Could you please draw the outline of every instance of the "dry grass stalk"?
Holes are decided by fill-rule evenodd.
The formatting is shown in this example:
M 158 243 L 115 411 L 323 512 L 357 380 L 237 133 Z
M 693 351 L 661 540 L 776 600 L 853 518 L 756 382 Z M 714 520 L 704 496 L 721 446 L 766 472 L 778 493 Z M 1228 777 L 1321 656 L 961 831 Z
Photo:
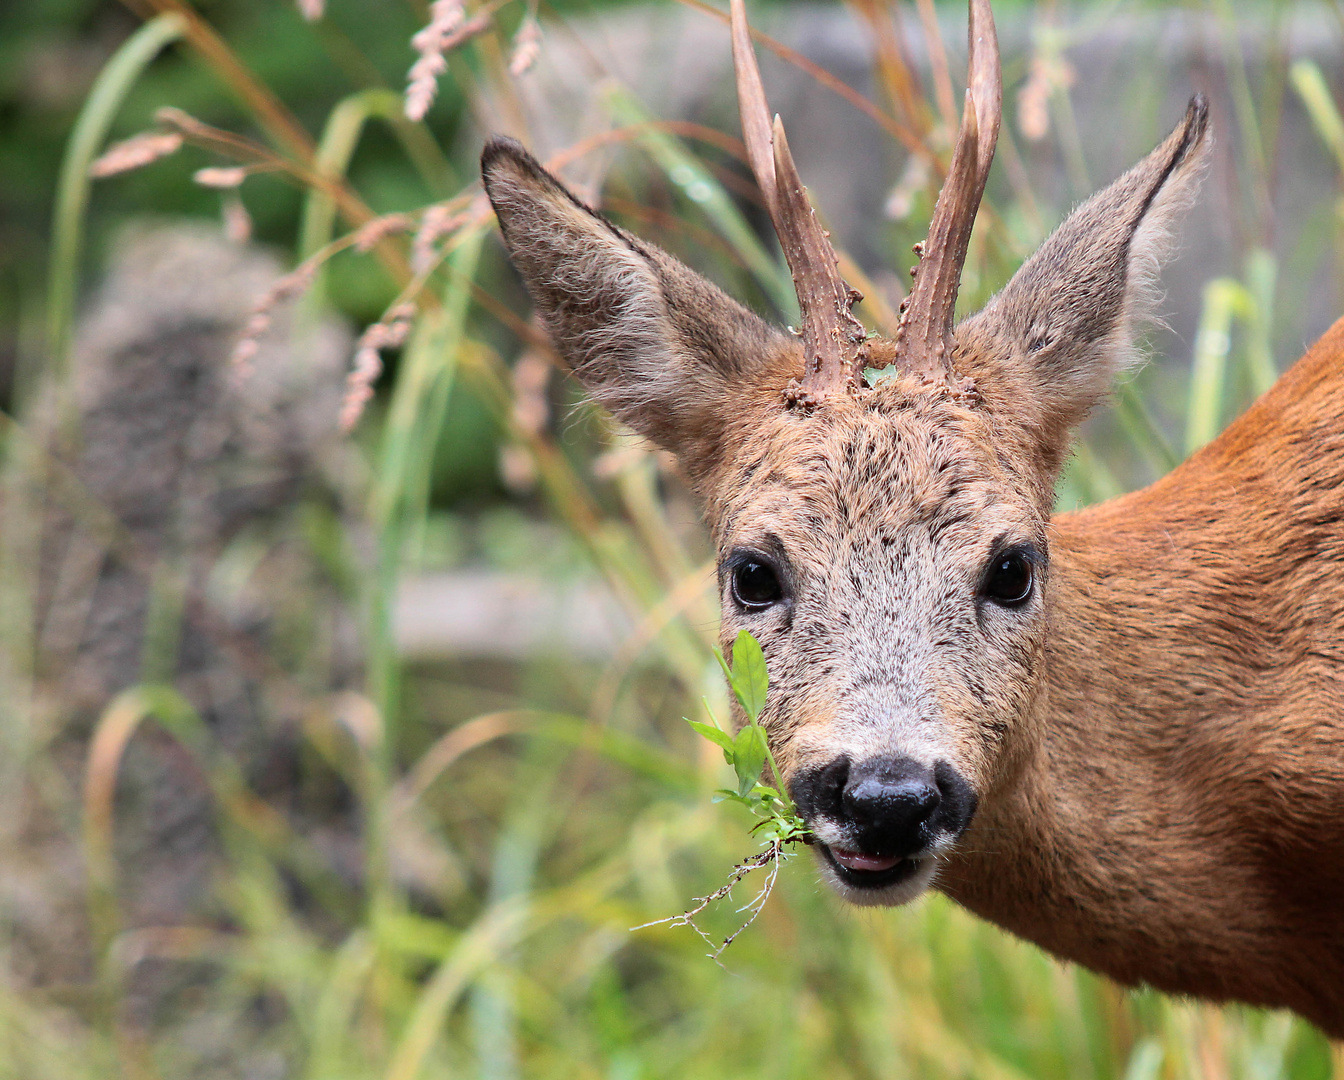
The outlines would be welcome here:
M 339 251 L 353 247 L 357 252 L 367 253 L 386 237 L 395 233 L 408 231 L 414 222 L 407 214 L 393 213 L 371 219 L 357 230 L 338 239 L 310 256 L 292 271 L 279 279 L 258 300 L 231 357 L 236 379 L 246 379 L 251 373 L 251 363 L 259 350 L 259 340 L 271 327 L 273 309 L 282 302 L 296 298 L 311 286 L 320 267 Z M 233 207 L 227 201 L 224 208 L 226 232 L 232 239 L 241 234 L 245 223 L 246 231 L 250 237 L 251 221 L 236 194 Z M 393 312 L 401 311 L 406 305 L 399 305 Z
M 547 394 L 553 367 L 551 360 L 540 350 L 530 349 L 522 355 L 514 366 L 511 379 L 513 391 L 512 424 L 516 432 L 532 439 L 544 433 L 550 418 L 550 405 Z M 506 442 L 500 450 L 500 467 L 502 480 L 508 489 L 521 494 L 533 489 L 538 479 L 536 465 L 523 440 Z
M 353 239 L 353 246 L 356 252 L 366 254 L 387 237 L 399 233 L 409 231 L 414 223 L 410 216 L 400 213 L 392 213 L 372 219 L 357 230 Z
M 291 272 L 278 279 L 258 301 L 231 358 L 236 379 L 245 379 L 252 373 L 251 363 L 259 350 L 259 339 L 269 330 L 272 323 L 272 312 L 277 305 L 300 295 L 311 285 L 326 253 L 320 253 L 303 262 Z
M 230 242 L 241 245 L 246 243 L 252 238 L 253 222 L 237 191 L 227 191 L 222 202 L 222 218 L 225 236 Z
M 1045 138 L 1049 130 L 1049 102 L 1054 93 L 1070 90 L 1076 80 L 1076 71 L 1059 53 L 1046 53 L 1038 51 L 1032 58 L 1028 78 L 1018 92 L 1018 128 L 1025 139 L 1034 142 Z
M 430 7 L 430 22 L 412 38 L 412 46 L 419 55 L 408 74 L 408 84 L 405 97 L 405 114 L 413 121 L 423 120 L 436 95 L 438 78 L 447 70 L 445 54 L 490 27 L 493 21 L 488 13 L 466 19 L 462 0 L 434 0 Z
M 115 144 L 89 166 L 89 175 L 96 179 L 103 178 L 140 168 L 176 152 L 183 144 L 183 136 L 176 132 L 147 131 Z
M 467 218 L 463 212 L 454 212 L 448 204 L 438 203 L 426 208 L 412 243 L 411 262 L 412 269 L 420 275 L 433 266 L 437 259 L 436 247 L 439 241 L 457 229 Z
M 222 190 L 236 188 L 241 185 L 249 174 L 249 169 L 242 166 L 231 166 L 229 167 L 208 167 L 197 170 L 193 175 L 193 181 L 197 184 L 204 187 Z
M 521 25 L 514 39 L 512 54 L 508 66 L 509 73 L 516 77 L 523 75 L 532 67 L 540 53 L 541 43 L 541 32 L 539 23 L 535 16 L 529 15 Z
M 357 344 L 353 367 L 347 378 L 347 387 L 339 418 L 341 431 L 348 432 L 357 424 L 368 402 L 373 397 L 373 386 L 383 369 L 380 353 L 382 349 L 399 347 L 404 344 L 410 332 L 416 312 L 415 304 L 407 302 L 399 304 L 389 310 L 382 320 L 369 326 L 361 336 Z

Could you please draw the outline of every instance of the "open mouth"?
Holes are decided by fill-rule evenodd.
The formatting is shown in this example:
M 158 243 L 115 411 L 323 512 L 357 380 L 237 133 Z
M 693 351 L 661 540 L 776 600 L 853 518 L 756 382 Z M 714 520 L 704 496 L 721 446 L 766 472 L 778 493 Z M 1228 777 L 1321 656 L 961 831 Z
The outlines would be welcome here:
M 843 881 L 852 886 L 863 888 L 881 888 L 901 883 L 915 875 L 919 868 L 920 859 L 874 855 L 824 844 L 818 844 L 825 856 Z

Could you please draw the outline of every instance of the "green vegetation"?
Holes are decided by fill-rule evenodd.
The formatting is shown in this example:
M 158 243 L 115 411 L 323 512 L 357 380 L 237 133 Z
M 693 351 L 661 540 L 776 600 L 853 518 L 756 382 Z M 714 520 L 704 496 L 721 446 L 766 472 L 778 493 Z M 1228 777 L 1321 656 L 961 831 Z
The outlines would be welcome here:
M 758 819 L 750 832 L 765 849 L 739 863 L 729 875 L 727 883 L 708 895 L 696 899 L 693 906 L 682 914 L 646 924 L 638 929 L 661 925 L 690 927 L 712 947 L 711 958 L 718 961 L 727 947 L 757 918 L 773 892 L 780 864 L 787 856 L 783 846 L 806 841 L 810 833 L 784 788 L 780 772 L 759 717 L 765 706 L 768 682 L 765 658 L 758 642 L 746 631 L 741 631 L 735 641 L 731 668 L 717 649 L 715 654 L 732 691 L 747 718 L 735 735 L 723 730 L 706 701 L 711 724 L 687 720 L 693 730 L 721 749 L 726 764 L 733 768 L 738 787 L 718 789 L 713 802 L 728 801 L 744 806 Z M 695 920 L 712 906 L 730 900 L 735 886 L 755 871 L 765 871 L 765 880 L 756 897 L 737 910 L 748 918 L 718 943 Z M 774 785 L 761 782 L 768 762 Z
M 0 549 L 0 759 L 7 939 L 0 943 L 0 1078 L 285 1076 L 325 1080 L 434 1077 L 782 1078 L 1321 1078 L 1344 1074 L 1323 1037 L 1287 1015 L 1208 1007 L 1125 990 L 1048 957 L 936 897 L 893 912 L 843 909 L 818 883 L 809 859 L 778 858 L 800 832 L 756 721 L 766 682 L 759 648 L 744 634 L 725 673 L 750 722 L 738 733 L 682 719 L 704 698 L 726 716 L 710 546 L 686 524 L 688 496 L 658 456 L 624 440 L 559 377 L 498 246 L 476 177 L 476 116 L 530 134 L 522 49 L 583 40 L 608 7 L 509 1 L 471 8 L 495 22 L 451 52 L 426 120 L 408 121 L 400 105 L 413 36 L 430 18 L 424 1 L 335 0 L 315 23 L 284 0 L 128 0 L 127 8 L 72 1 L 0 13 L 0 58 L 67 65 L 86 44 L 98 58 L 74 97 L 48 96 L 10 74 L 0 132 L 11 255 L 0 257 L 0 329 L 17 376 L 0 432 L 8 477 Z M 377 390 L 347 441 L 349 515 L 305 490 L 275 530 L 243 533 L 220 554 L 200 598 L 172 559 L 149 560 L 154 587 L 141 679 L 82 722 L 37 708 L 44 640 L 31 615 L 43 601 L 41 523 L 22 517 L 24 478 L 36 476 L 70 519 L 122 541 L 99 494 L 69 480 L 64 443 L 40 437 L 42 390 L 68 391 L 67 352 L 79 297 L 125 216 L 236 213 L 243 206 L 258 238 L 285 251 L 294 270 L 278 289 L 310 314 L 326 302 L 363 327 L 359 362 Z M 1344 176 L 1344 130 L 1326 77 L 1306 60 L 1247 76 L 1230 5 L 1210 0 L 1235 104 L 1223 142 L 1241 181 L 1240 275 L 1207 282 L 1197 341 L 1122 387 L 1114 410 L 1090 424 L 1059 494 L 1068 508 L 1150 481 L 1222 428 L 1291 356 L 1274 345 L 1297 332 L 1292 282 L 1344 251 L 1334 205 L 1306 209 L 1290 243 L 1270 243 L 1278 132 L 1285 110 L 1304 107 Z M 754 226 L 734 137 L 676 118 L 594 74 L 584 136 L 550 158 L 556 169 L 610 158 L 603 206 L 762 309 L 791 306 L 787 270 Z M 524 660 L 409 662 L 397 653 L 392 621 L 398 586 L 411 571 L 469 563 L 605 583 L 633 627 L 600 662 L 541 654 Z M 327 608 L 296 600 L 273 630 L 228 639 L 249 665 L 264 738 L 293 743 L 291 783 L 271 784 L 255 748 L 230 740 L 172 678 L 185 612 L 225 613 L 249 580 L 301 551 L 312 585 L 357 614 L 362 664 L 354 677 L 333 678 Z M 211 810 L 203 910 L 180 924 L 148 918 L 133 854 L 145 809 L 126 796 L 129 775 L 164 761 L 191 775 Z M 909 210 L 881 225 L 880 245 L 898 269 L 923 230 L 949 142 L 936 86 L 878 40 L 873 115 L 935 163 L 900 188 Z M 1050 203 L 1018 163 L 991 191 L 969 258 L 963 304 L 980 305 L 1039 241 L 1072 196 Z M 675 916 L 690 895 L 712 896 L 756 829 L 772 889 L 748 906 L 754 925 L 716 965 Z M 1040 76 L 1051 162 L 1085 179 L 1065 78 Z M 1117 6 L 1043 5 L 1034 60 L 1066 58 L 1074 29 L 1116 16 Z M 149 129 L 172 151 L 145 167 L 94 182 L 88 168 L 113 143 Z M 52 976 L 25 939 L 23 918 L 55 911 L 75 972 Z M 870 326 L 888 326 L 897 296 L 848 264 Z M 741 929 L 744 915 L 718 903 L 694 914 L 713 947 Z M 67 912 L 52 892 L 19 904 L 29 860 L 36 889 L 63 888 L 81 901 Z M 1010 115 L 1032 74 L 1021 58 L 1008 58 Z M 859 27 L 875 35 L 885 7 L 854 0 Z M 1255 12 L 1278 35 L 1284 4 Z
M 747 631 L 741 631 L 734 644 L 731 668 L 716 649 L 716 656 L 732 691 L 745 713 L 746 720 L 734 737 L 724 731 L 706 704 L 712 724 L 688 721 L 694 730 L 722 749 L 726 764 L 733 768 L 738 782 L 737 789 L 719 789 L 718 801 L 728 800 L 747 807 L 760 821 L 751 831 L 762 843 L 773 846 L 804 840 L 807 830 L 783 787 L 780 773 L 759 718 L 765 704 L 768 685 L 765 659 L 759 644 Z M 761 782 L 767 762 L 775 786 Z

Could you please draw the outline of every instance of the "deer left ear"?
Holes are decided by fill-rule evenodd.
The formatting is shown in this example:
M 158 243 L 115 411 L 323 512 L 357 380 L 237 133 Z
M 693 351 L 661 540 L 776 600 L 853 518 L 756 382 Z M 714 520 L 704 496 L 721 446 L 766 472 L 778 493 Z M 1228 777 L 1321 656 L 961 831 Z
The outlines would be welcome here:
M 1190 203 L 1207 156 L 1208 106 L 1201 94 L 1192 99 L 1183 121 L 1148 157 L 1074 211 L 983 310 L 956 327 L 958 372 L 972 377 L 989 407 L 1029 412 L 1020 418 L 1039 435 L 1044 467 L 1053 474 L 1064 460 L 1071 430 L 1108 391 L 1117 373 L 1134 362 L 1136 325 L 1152 315 L 1157 272 L 1171 248 L 1171 224 Z
M 726 428 L 746 411 L 751 398 L 775 388 L 774 396 L 802 367 L 797 344 L 725 295 L 722 291 L 661 250 L 634 237 L 586 207 L 515 141 L 498 137 L 487 144 L 482 157 L 483 178 L 509 252 L 556 347 L 587 390 L 626 424 L 675 454 L 694 480 L 719 458 Z

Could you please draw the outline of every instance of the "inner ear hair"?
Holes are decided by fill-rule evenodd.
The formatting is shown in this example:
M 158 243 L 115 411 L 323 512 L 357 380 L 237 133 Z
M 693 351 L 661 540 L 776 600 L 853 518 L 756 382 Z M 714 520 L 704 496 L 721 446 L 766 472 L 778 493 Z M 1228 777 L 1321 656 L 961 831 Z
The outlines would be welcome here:
M 802 361 L 787 338 L 661 249 L 632 235 L 586 206 L 513 139 L 495 138 L 486 145 L 482 158 L 483 178 L 509 252 L 558 351 L 589 392 L 623 422 L 673 453 L 695 474 L 717 453 L 725 424 L 742 405 L 737 399 L 764 383 L 785 383 Z
M 1143 323 L 1152 320 L 1159 298 L 1158 271 L 1173 250 L 1173 226 L 1190 206 L 1208 157 L 1208 106 L 1201 94 L 1191 101 L 1184 118 L 1161 145 L 1116 181 L 1081 204 L 1040 247 L 984 310 L 958 327 L 959 355 L 992 407 L 1025 410 L 1022 420 L 1034 429 L 1046 458 L 1056 468 L 1066 452 L 1069 433 L 1108 391 L 1118 373 L 1138 360 L 1135 338 Z

